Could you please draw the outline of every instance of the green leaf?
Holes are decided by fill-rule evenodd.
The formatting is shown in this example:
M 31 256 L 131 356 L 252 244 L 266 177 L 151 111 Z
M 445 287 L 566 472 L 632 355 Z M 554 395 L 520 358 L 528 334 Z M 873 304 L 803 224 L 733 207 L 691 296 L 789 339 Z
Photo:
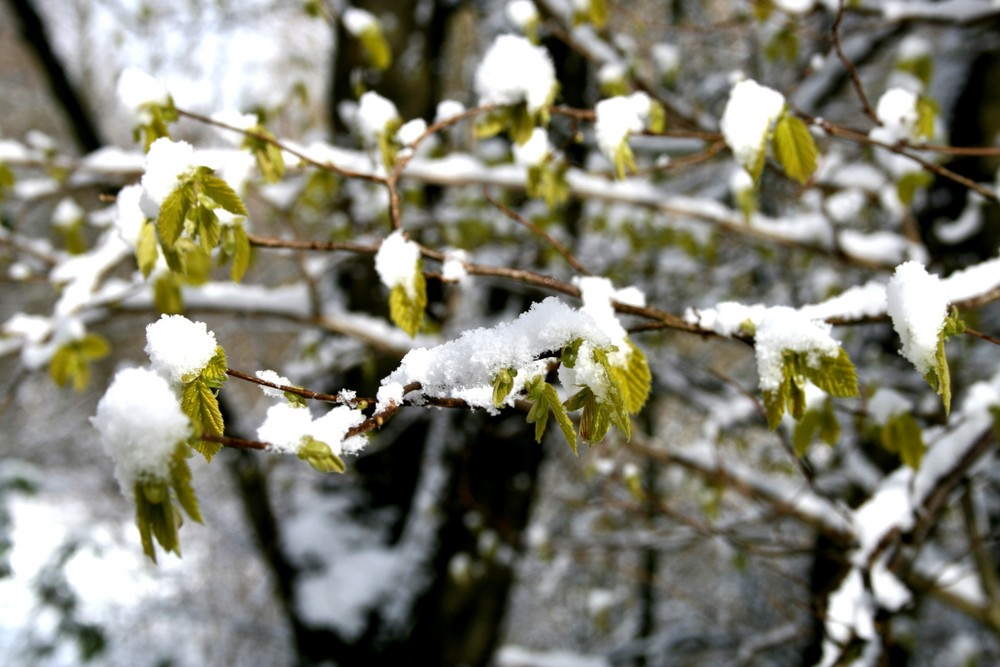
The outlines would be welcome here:
M 480 117 L 475 124 L 475 136 L 481 139 L 495 136 L 504 130 L 510 122 L 510 110 L 506 108 L 502 108 L 488 113 Z
M 251 257 L 251 246 L 246 232 L 241 224 L 236 224 L 231 227 L 234 237 L 235 244 L 232 256 L 232 263 L 230 269 L 230 277 L 235 282 L 240 282 L 248 269 Z
M 527 418 L 527 423 L 535 423 L 535 441 L 540 443 L 544 434 L 550 411 L 555 418 L 563 434 L 573 451 L 577 454 L 577 440 L 575 431 L 566 410 L 553 386 L 546 382 L 542 376 L 537 376 L 525 385 L 527 399 L 533 403 Z
M 89 333 L 74 342 L 74 343 L 83 359 L 92 360 L 100 359 L 106 356 L 110 351 L 110 346 L 107 340 L 101 335 L 94 333 Z
M 182 519 L 171 501 L 167 483 L 161 480 L 141 480 L 136 482 L 133 488 L 134 499 L 136 506 L 136 523 L 139 530 L 144 553 L 155 563 L 156 555 L 153 539 L 166 551 L 180 555 L 180 549 L 178 529 Z
M 804 122 L 786 111 L 780 117 L 775 126 L 772 141 L 772 148 L 776 159 L 788 176 L 801 184 L 807 183 L 816 169 L 817 148 L 812 136 Z
M 304 442 L 298 452 L 298 458 L 305 461 L 319 472 L 328 473 L 342 473 L 347 469 L 341 458 L 335 454 L 327 444 L 306 435 Z
M 903 463 L 915 470 L 919 469 L 926 447 L 921 429 L 910 413 L 904 412 L 892 415 L 883 427 L 881 433 L 881 440 L 884 448 L 889 452 L 898 454 Z
M 91 362 L 107 356 L 110 348 L 107 340 L 97 334 L 90 333 L 81 338 L 64 344 L 55 351 L 50 359 L 48 368 L 51 379 L 58 387 L 64 387 L 71 384 L 77 392 L 83 391 L 89 382 Z
M 651 389 L 651 375 L 645 355 L 632 342 L 628 340 L 628 364 L 626 368 L 622 368 L 615 366 L 611 366 L 611 377 L 621 393 L 625 409 L 629 414 L 637 414 L 646 403 Z
M 512 140 L 519 145 L 525 144 L 531 137 L 535 128 L 535 123 L 534 119 L 527 109 L 527 104 L 522 102 L 514 105 L 511 109 L 509 132 Z
M 151 221 L 146 221 L 141 228 L 136 251 L 138 267 L 144 278 L 148 278 L 152 271 L 156 265 L 158 257 L 156 227 Z
M 392 61 L 392 52 L 389 44 L 382 32 L 381 27 L 377 24 L 372 24 L 363 30 L 360 39 L 368 61 L 371 66 L 381 71 L 388 69 Z
M 204 523 L 200 510 L 196 494 L 192 485 L 192 476 L 187 461 L 187 445 L 180 444 L 173 457 L 171 468 L 171 483 L 180 506 L 190 518 L 198 523 Z
M 898 61 L 895 66 L 897 70 L 911 74 L 921 81 L 925 87 L 930 85 L 931 78 L 933 73 L 933 61 L 930 54 L 924 54 L 914 58 Z
M 415 297 L 411 298 L 405 287 L 397 284 L 391 291 L 389 300 L 390 316 L 393 322 L 413 338 L 419 330 L 423 321 L 425 310 L 427 305 L 426 284 L 422 271 L 422 262 L 417 263 L 415 277 Z
M 192 421 L 198 434 L 209 433 L 217 435 L 222 435 L 224 428 L 224 424 L 217 398 L 212 389 L 200 376 L 182 386 L 181 399 L 182 410 Z
M 154 305 L 158 311 L 164 314 L 178 314 L 183 312 L 183 301 L 179 279 L 179 277 L 172 273 L 165 273 L 157 277 L 153 287 L 153 297 Z
M 897 195 L 900 200 L 903 204 L 908 206 L 912 203 L 916 190 L 928 187 L 933 181 L 933 175 L 926 171 L 914 171 L 903 174 L 896 183 Z
M 602 30 L 605 26 L 608 19 L 608 9 L 606 0 L 590 0 L 589 7 L 590 21 L 596 30 Z
M 211 463 L 213 459 L 224 446 L 220 443 L 201 439 L 200 437 L 196 437 L 188 442 L 189 446 L 202 455 L 207 463 Z
M 916 103 L 917 119 L 917 136 L 924 139 L 930 139 L 934 136 L 935 122 L 940 110 L 936 101 L 923 95 L 919 95 Z
M 69 254 L 74 255 L 84 254 L 88 249 L 83 235 L 82 224 L 73 224 L 68 227 L 60 229 L 63 237 L 65 249 Z
M 616 150 L 614 158 L 614 164 L 616 176 L 619 180 L 624 179 L 626 174 L 626 170 L 633 172 L 637 172 L 637 167 L 634 159 L 634 155 L 628 143 L 628 137 L 626 136 Z
M 832 396 L 839 397 L 855 397 L 860 395 L 858 385 L 856 370 L 845 349 L 840 348 L 837 357 L 823 357 L 816 368 L 802 362 L 803 374 L 820 389 Z
M 157 228 L 161 242 L 165 248 L 172 248 L 183 231 L 185 219 L 192 204 L 192 195 L 189 186 L 185 184 L 171 192 L 161 205 L 157 222 Z
M 567 368 L 574 368 L 579 354 L 579 350 L 583 342 L 583 338 L 576 338 L 562 348 L 560 355 L 561 364 Z
M 771 15 L 775 8 L 773 0 L 751 0 L 752 10 L 755 17 L 759 22 L 765 22 Z
M 946 415 L 950 413 L 951 392 L 950 379 L 950 371 L 946 357 L 944 343 L 944 336 L 940 334 L 935 359 L 935 366 L 925 375 L 925 379 L 932 388 L 941 396 Z
M 794 63 L 797 57 L 799 48 L 798 37 L 794 23 L 788 23 L 776 32 L 766 45 L 764 50 L 766 58 L 770 61 L 784 60 L 790 63 Z
M 500 407 L 506 400 L 513 388 L 514 382 L 514 378 L 517 374 L 517 370 L 512 368 L 507 369 L 501 369 L 497 374 L 493 381 L 493 391 L 492 400 L 494 407 Z
M 829 445 L 834 445 L 839 438 L 840 428 L 833 409 L 833 402 L 828 399 L 823 402 L 822 407 L 807 410 L 800 420 L 794 425 L 792 443 L 795 454 L 799 457 L 804 456 L 812 442 L 818 438 Z
M 0 162 L 0 201 L 3 200 L 5 191 L 11 189 L 15 184 L 15 177 L 13 171 L 4 163 Z
M 248 212 L 243 202 L 239 196 L 225 180 L 217 176 L 210 169 L 204 168 L 198 171 L 196 178 L 201 187 L 201 192 L 210 198 L 223 209 L 235 215 L 247 216 Z
M 213 356 L 202 371 L 200 377 L 210 388 L 219 388 L 228 380 L 228 367 L 225 352 L 221 346 L 217 346 Z

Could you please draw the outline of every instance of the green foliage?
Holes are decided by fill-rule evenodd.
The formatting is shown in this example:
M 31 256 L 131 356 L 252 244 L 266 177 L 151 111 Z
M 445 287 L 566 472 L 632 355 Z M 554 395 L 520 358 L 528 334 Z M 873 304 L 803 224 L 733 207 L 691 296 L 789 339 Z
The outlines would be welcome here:
M 384 130 L 377 135 L 377 141 L 382 161 L 384 166 L 387 171 L 391 171 L 396 162 L 398 152 L 401 146 L 395 137 L 401 125 L 399 119 L 395 119 L 388 122 Z
M 544 125 L 548 123 L 548 113 L 545 107 L 534 114 L 529 112 L 525 102 L 520 103 L 496 109 L 486 114 L 481 115 L 475 126 L 475 133 L 478 138 L 486 138 L 495 136 L 506 129 L 512 141 L 520 145 L 526 143 L 530 138 L 537 123 Z M 555 86 L 549 100 L 555 97 Z
M 889 452 L 898 454 L 903 463 L 915 470 L 919 469 L 926 447 L 921 429 L 911 414 L 905 411 L 891 416 L 881 430 L 880 439 L 883 447 Z
M 155 308 L 161 313 L 166 314 L 178 314 L 183 312 L 183 299 L 181 291 L 181 281 L 180 277 L 172 273 L 165 273 L 158 276 L 153 285 L 153 300 Z
M 532 402 L 532 406 L 527 417 L 527 422 L 535 424 L 535 440 L 540 443 L 546 427 L 550 411 L 551 412 L 574 453 L 578 452 L 576 434 L 569 416 L 554 387 L 545 381 L 543 377 L 539 375 L 528 382 L 525 387 L 527 399 Z
M 301 446 L 298 452 L 298 458 L 305 461 L 319 472 L 328 473 L 343 473 L 346 469 L 345 465 L 340 457 L 326 444 L 306 435 L 305 441 Z
M 772 148 L 776 159 L 788 176 L 801 184 L 807 183 L 816 169 L 817 147 L 812 136 L 804 122 L 786 111 L 779 118 L 775 126 L 772 141 Z
M 933 138 L 935 127 L 935 122 L 940 112 L 939 106 L 935 100 L 924 95 L 920 95 L 917 100 L 916 106 L 917 116 L 917 135 L 924 140 Z
M 769 61 L 774 61 L 783 60 L 790 63 L 794 63 L 798 55 L 799 43 L 795 23 L 789 22 L 776 32 L 774 34 L 765 46 L 764 52 L 766 57 Z
M 924 377 L 928 383 L 942 399 L 946 414 L 950 413 L 951 393 L 950 371 L 946 356 L 944 342 L 953 336 L 961 334 L 965 331 L 965 325 L 961 318 L 957 308 L 953 307 L 946 318 L 938 339 L 938 343 L 935 358 L 935 365 Z
M 158 256 L 156 230 L 156 225 L 148 220 L 143 225 L 140 232 L 136 250 L 137 263 L 140 271 L 145 278 L 148 278 L 157 263 Z
M 930 85 L 931 78 L 933 74 L 933 61 L 930 53 L 899 61 L 894 65 L 897 70 L 911 74 L 917 78 L 926 87 Z
M 267 183 L 275 183 L 281 180 L 285 173 L 285 165 L 282 151 L 275 143 L 275 136 L 261 126 L 257 126 L 247 131 L 241 147 L 250 151 L 254 156 L 258 169 Z
M 628 341 L 628 364 L 625 368 L 610 366 L 610 375 L 614 385 L 618 387 L 624 403 L 625 410 L 630 414 L 637 414 L 646 403 L 651 389 L 652 377 L 645 354 L 630 341 Z
M 427 304 L 426 282 L 422 272 L 422 262 L 418 262 L 415 270 L 414 285 L 415 293 L 412 297 L 403 285 L 396 285 L 391 289 L 389 301 L 390 317 L 397 326 L 412 337 L 416 335 L 422 324 Z
M 15 177 L 13 171 L 4 163 L 0 162 L 0 201 L 3 201 L 6 190 L 12 189 L 15 184 Z
M 819 409 L 807 409 L 801 419 L 795 424 L 792 437 L 793 450 L 798 457 L 803 457 L 814 440 L 818 439 L 831 446 L 836 443 L 840 435 L 840 426 L 833 409 L 833 402 L 827 398 Z
M 175 505 L 175 501 L 191 519 L 199 523 L 203 522 L 197 498 L 191 483 L 191 473 L 186 461 L 189 451 L 185 443 L 179 443 L 171 460 L 170 479 L 141 479 L 135 482 L 133 491 L 136 508 L 136 523 L 139 531 L 144 553 L 155 563 L 157 558 L 153 539 L 166 551 L 180 556 L 179 528 L 183 521 L 181 513 Z
M 161 205 L 157 222 L 157 229 L 161 243 L 167 248 L 172 248 L 184 230 L 185 221 L 194 201 L 193 189 L 190 184 L 184 184 L 169 194 Z
M 207 434 L 222 435 L 224 431 L 224 422 L 218 402 L 217 391 L 228 379 L 225 353 L 222 347 L 218 346 L 214 355 L 198 375 L 185 379 L 181 387 L 181 409 L 190 419 L 194 428 L 195 434 L 190 443 L 193 448 L 204 456 L 208 463 L 222 447 L 217 442 L 201 440 L 201 436 Z
M 627 136 L 618 147 L 614 156 L 614 164 L 616 177 L 619 179 L 625 179 L 626 171 L 637 172 L 637 166 L 635 162 L 634 155 L 628 143 Z
M 547 159 L 541 164 L 529 166 L 527 174 L 526 191 L 529 197 L 542 198 L 550 209 L 554 209 L 568 201 L 570 196 L 570 190 L 566 177 L 566 164 L 551 159 Z
M 65 227 L 61 227 L 59 230 L 63 238 L 63 243 L 67 252 L 72 255 L 78 255 L 87 251 L 88 249 L 83 233 L 83 226 L 82 220 Z
M 221 231 L 219 259 L 220 264 L 230 263 L 230 278 L 237 283 L 241 281 L 249 266 L 252 255 L 250 241 L 242 224 L 225 225 Z
M 137 142 L 142 138 L 144 150 L 148 152 L 150 146 L 157 139 L 163 137 L 170 137 L 168 125 L 177 121 L 179 117 L 171 96 L 165 105 L 153 104 L 143 104 L 142 109 L 146 114 L 148 122 L 133 127 L 133 141 Z
M 110 347 L 106 339 L 98 334 L 90 333 L 79 339 L 71 341 L 59 347 L 53 354 L 49 362 L 49 375 L 58 387 L 64 387 L 71 384 L 77 392 L 83 391 L 89 382 L 90 376 L 90 363 L 106 356 L 110 352 Z
M 518 374 L 516 369 L 511 368 L 509 369 L 503 369 L 498 372 L 493 382 L 493 391 L 492 400 L 494 407 L 500 407 L 506 400 L 513 388 L 514 382 L 514 378 Z
M 926 171 L 912 171 L 904 173 L 897 181 L 896 184 L 897 196 L 904 205 L 910 205 L 917 190 L 928 187 L 933 181 L 933 175 Z
M 771 15 L 775 8 L 773 0 L 751 0 L 752 9 L 754 16 L 758 21 L 763 22 L 767 20 Z
M 379 24 L 373 23 L 364 29 L 359 37 L 359 39 L 365 52 L 366 58 L 370 66 L 381 71 L 388 69 L 392 62 L 392 53 L 390 45 L 385 37 Z
M 574 24 L 589 23 L 597 30 L 603 30 L 607 23 L 608 17 L 608 9 L 606 0 L 590 0 L 582 10 L 578 5 L 574 5 L 576 8 L 574 12 Z
M 807 353 L 784 351 L 782 381 L 777 390 L 764 392 L 764 401 L 769 429 L 774 430 L 779 424 L 786 411 L 798 420 L 804 416 L 806 402 L 805 389 L 806 381 L 810 381 L 822 390 L 834 397 L 851 397 L 859 395 L 856 371 L 845 350 L 841 348 L 836 356 L 821 358 L 816 366 L 810 366 Z

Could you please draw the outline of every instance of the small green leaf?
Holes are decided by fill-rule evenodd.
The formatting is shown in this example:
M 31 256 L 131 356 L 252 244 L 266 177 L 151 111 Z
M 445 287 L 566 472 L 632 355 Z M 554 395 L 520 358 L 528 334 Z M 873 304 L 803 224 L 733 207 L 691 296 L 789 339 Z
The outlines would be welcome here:
M 221 346 L 217 346 L 213 356 L 202 371 L 200 377 L 210 388 L 219 388 L 228 380 L 228 367 L 225 352 Z
M 775 9 L 774 0 L 751 0 L 752 10 L 755 18 L 760 22 L 766 21 L 771 15 Z
M 172 248 L 183 231 L 185 219 L 192 204 L 192 193 L 186 184 L 174 190 L 164 201 L 160 208 L 157 224 L 157 228 L 161 242 L 166 248 Z
M 153 287 L 153 299 L 154 305 L 158 311 L 164 314 L 178 314 L 182 312 L 184 308 L 179 277 L 172 273 L 165 273 L 157 277 Z
M 493 391 L 492 400 L 494 407 L 500 407 L 506 400 L 513 388 L 514 382 L 514 378 L 518 374 L 516 369 L 511 368 L 509 369 L 501 369 L 497 374 L 493 381 Z
M 138 267 L 144 278 L 148 278 L 152 271 L 156 265 L 158 257 L 156 227 L 151 221 L 146 221 L 141 228 L 136 250 L 136 254 Z
M 305 461 L 319 472 L 328 473 L 342 473 L 346 470 L 346 466 L 340 457 L 335 454 L 327 444 L 306 435 L 304 442 L 298 452 L 298 458 Z
M 923 139 L 930 139 L 934 136 L 935 122 L 940 110 L 936 101 L 923 95 L 919 95 L 916 103 L 917 119 L 917 136 Z
M 533 403 L 527 418 L 527 423 L 535 423 L 535 441 L 540 443 L 544 434 L 550 410 L 555 418 L 563 434 L 575 454 L 577 450 L 577 438 L 571 421 L 554 387 L 546 382 L 542 376 L 537 376 L 525 385 L 527 399 Z
M 788 23 L 777 31 L 765 46 L 764 52 L 767 59 L 772 62 L 780 60 L 784 60 L 790 63 L 794 63 L 797 57 L 799 48 L 798 35 L 796 31 L 794 23 Z
M 510 110 L 506 108 L 502 108 L 488 113 L 480 117 L 475 124 L 475 136 L 481 139 L 495 136 L 504 130 L 510 124 Z
M 204 523 L 200 510 L 196 494 L 192 485 L 192 476 L 187 461 L 187 446 L 181 443 L 175 452 L 171 467 L 171 482 L 179 504 L 188 516 L 198 523 Z
M 360 39 L 368 61 L 371 66 L 381 71 L 388 69 L 392 61 L 392 56 L 391 47 L 382 32 L 380 25 L 376 24 L 371 24 L 362 31 Z
M 519 145 L 525 144 L 531 137 L 535 128 L 535 123 L 534 119 L 527 109 L 527 104 L 522 102 L 513 106 L 511 110 L 509 131 L 511 139 Z
M 397 326 L 412 337 L 418 332 L 423 321 L 425 310 L 427 305 L 426 286 L 420 261 L 418 262 L 415 275 L 415 297 L 411 298 L 405 287 L 397 284 L 391 291 L 389 301 L 390 317 Z
M 662 104 L 655 100 L 651 100 L 648 115 L 648 128 L 650 132 L 657 134 L 663 133 L 666 129 L 667 119 L 665 110 Z
M 68 253 L 72 255 L 80 255 L 88 250 L 83 234 L 82 224 L 73 224 L 68 227 L 61 229 L 65 248 Z
M 180 555 L 180 548 L 178 530 L 181 519 L 170 498 L 169 489 L 166 482 L 159 480 L 141 480 L 136 482 L 133 488 L 134 499 L 136 506 L 136 523 L 139 530 L 144 553 L 155 563 L 156 555 L 153 539 L 155 539 L 165 551 Z
M 248 212 L 239 196 L 225 180 L 217 176 L 209 169 L 204 168 L 199 170 L 196 178 L 201 187 L 201 192 L 210 198 L 223 209 L 235 215 L 247 216 Z
M 925 170 L 904 173 L 896 183 L 897 196 L 904 205 L 910 205 L 917 190 L 928 187 L 933 181 L 933 175 Z
M 224 428 L 224 424 L 217 398 L 212 389 L 200 376 L 183 385 L 181 395 L 181 409 L 191 420 L 198 434 L 207 433 L 222 435 Z
M 107 340 L 103 336 L 93 333 L 89 333 L 74 342 L 82 358 L 89 360 L 96 360 L 105 357 L 110 351 L 110 346 Z
M 628 137 L 626 136 L 616 150 L 614 158 L 614 164 L 616 177 L 620 180 L 624 179 L 627 171 L 636 172 L 637 168 L 633 153 L 628 143 Z
M 923 54 L 916 57 L 904 60 L 898 61 L 895 66 L 897 70 L 911 74 L 921 81 L 925 87 L 930 85 L 931 79 L 933 72 L 933 61 L 930 54 Z
M 800 457 L 804 456 L 812 442 L 818 438 L 830 446 L 834 445 L 839 438 L 840 428 L 833 409 L 833 402 L 827 398 L 820 408 L 808 409 L 802 417 L 795 425 L 793 432 L 792 443 L 795 454 Z
M 611 367 L 611 378 L 620 390 L 625 409 L 630 414 L 637 414 L 645 404 L 650 392 L 652 378 L 645 355 L 632 342 L 628 340 L 628 364 L 627 368 Z
M 589 5 L 589 9 L 590 21 L 596 30 L 603 30 L 608 20 L 608 9 L 606 0 L 590 0 Z
M 224 446 L 220 443 L 201 439 L 200 436 L 192 439 L 188 442 L 189 446 L 204 457 L 206 463 L 210 463 L 213 459 Z
M 815 368 L 803 362 L 802 366 L 804 375 L 819 388 L 830 395 L 836 397 L 855 397 L 860 395 L 858 385 L 856 370 L 845 349 L 840 348 L 837 357 L 823 357 Z
M 812 136 L 804 122 L 786 111 L 778 120 L 775 126 L 772 141 L 772 146 L 776 159 L 788 176 L 801 184 L 807 183 L 816 169 L 817 148 Z
M 561 364 L 567 368 L 574 368 L 579 354 L 579 350 L 583 342 L 583 338 L 576 338 L 562 348 L 560 355 Z
M 915 470 L 919 469 L 926 448 L 922 431 L 911 414 L 903 412 L 891 415 L 883 427 L 881 433 L 881 440 L 884 448 L 888 451 L 899 455 L 903 463 Z
M 237 224 L 231 226 L 235 241 L 230 270 L 230 277 L 235 282 L 240 282 L 248 269 L 251 257 L 251 246 L 246 232 L 241 224 Z

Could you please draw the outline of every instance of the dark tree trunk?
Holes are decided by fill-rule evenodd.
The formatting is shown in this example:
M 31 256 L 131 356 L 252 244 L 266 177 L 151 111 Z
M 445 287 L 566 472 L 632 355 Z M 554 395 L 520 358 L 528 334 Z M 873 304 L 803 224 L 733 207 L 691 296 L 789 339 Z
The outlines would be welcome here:
M 34 52 L 44 73 L 52 93 L 66 117 L 80 150 L 84 153 L 93 152 L 104 145 L 96 123 L 79 92 L 70 80 L 61 61 L 54 51 L 42 20 L 31 0 L 8 0 L 8 4 L 19 25 L 19 29 L 26 45 Z

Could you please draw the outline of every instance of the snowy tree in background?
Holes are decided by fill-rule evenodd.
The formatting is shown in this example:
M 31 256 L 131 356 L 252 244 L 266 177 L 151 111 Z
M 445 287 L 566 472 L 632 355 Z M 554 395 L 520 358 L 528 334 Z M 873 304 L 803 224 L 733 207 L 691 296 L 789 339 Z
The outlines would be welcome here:
M 48 374 L 52 404 L 86 391 L 90 418 L 72 426 L 80 447 L 100 449 L 133 511 L 140 549 L 152 561 L 191 546 L 183 517 L 212 526 L 208 486 L 230 483 L 248 530 L 287 632 L 288 664 L 360 664 L 380 660 L 476 665 L 593 664 L 968 665 L 1000 660 L 1000 495 L 992 465 L 1000 418 L 998 173 L 1000 126 L 986 110 L 1000 98 L 1000 6 L 990 0 L 688 3 L 545 0 L 496 2 L 305 2 L 296 20 L 321 24 L 334 35 L 328 124 L 298 123 L 320 105 L 277 76 L 289 97 L 224 109 L 183 102 L 191 94 L 129 61 L 115 70 L 115 116 L 128 119 L 132 145 L 74 151 L 33 134 L 0 139 L 1 256 L 8 281 L 0 346 L 12 382 L 9 402 L 27 401 L 28 378 Z M 109 651 L 65 603 L 59 632 L 77 637 L 87 658 Z M 0 539 L 12 532 L 0 510 Z

